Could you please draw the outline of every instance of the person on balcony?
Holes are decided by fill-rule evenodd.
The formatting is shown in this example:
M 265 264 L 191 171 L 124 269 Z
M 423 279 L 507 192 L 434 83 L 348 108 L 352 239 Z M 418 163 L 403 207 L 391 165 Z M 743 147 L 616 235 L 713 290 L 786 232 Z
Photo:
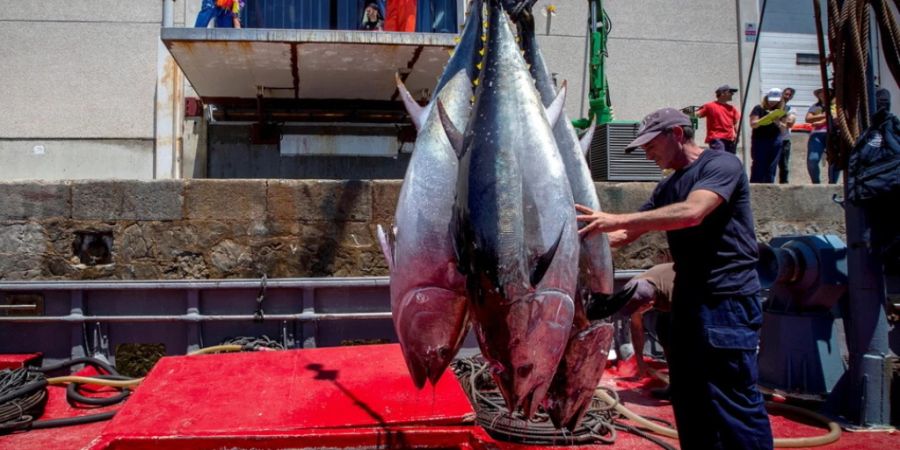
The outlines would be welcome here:
M 417 0 L 389 0 L 387 4 L 387 10 L 386 17 L 383 28 L 387 31 L 416 32 L 416 22 Z
M 239 16 L 240 11 L 244 4 L 244 0 L 203 0 L 200 11 L 195 22 L 195 28 L 205 28 L 209 26 L 210 22 L 215 21 L 215 28 L 241 28 Z
M 384 21 L 381 15 L 380 10 L 376 2 L 370 0 L 367 4 L 363 13 L 361 29 L 372 31 L 384 31 Z

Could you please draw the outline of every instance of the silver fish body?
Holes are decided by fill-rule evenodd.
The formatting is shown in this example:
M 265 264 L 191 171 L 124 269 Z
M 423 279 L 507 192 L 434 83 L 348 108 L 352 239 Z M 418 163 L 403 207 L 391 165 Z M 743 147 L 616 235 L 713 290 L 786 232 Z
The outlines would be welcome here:
M 464 138 L 456 208 L 457 242 L 461 268 L 467 274 L 475 329 L 479 344 L 510 410 L 522 409 L 526 416 L 531 416 L 543 400 L 566 346 L 572 326 L 579 248 L 572 195 L 546 113 L 515 42 L 508 20 L 496 0 L 491 2 L 485 60 L 471 117 Z
M 476 0 L 462 37 L 437 85 L 435 98 L 427 107 L 418 107 L 398 77 L 398 88 L 418 129 L 415 147 L 403 183 L 397 205 L 392 240 L 379 228 L 379 238 L 390 268 L 392 313 L 395 329 L 414 384 L 421 389 L 428 380 L 435 385 L 456 354 L 468 330 L 469 318 L 468 297 L 465 278 L 457 269 L 457 260 L 450 226 L 452 217 L 458 170 L 458 155 L 451 146 L 433 105 L 440 99 L 453 123 L 466 124 L 471 110 L 472 85 L 476 73 L 482 25 L 480 0 Z

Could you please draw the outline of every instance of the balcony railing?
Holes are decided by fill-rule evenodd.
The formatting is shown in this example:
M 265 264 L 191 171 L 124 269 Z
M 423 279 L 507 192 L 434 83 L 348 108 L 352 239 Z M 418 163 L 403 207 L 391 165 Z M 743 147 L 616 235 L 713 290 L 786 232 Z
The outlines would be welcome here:
M 241 23 L 248 28 L 305 29 L 327 29 L 356 30 L 361 28 L 364 7 L 373 0 L 249 0 L 241 14 Z M 417 0 L 416 32 L 454 33 L 458 32 L 458 14 L 462 9 L 462 0 Z

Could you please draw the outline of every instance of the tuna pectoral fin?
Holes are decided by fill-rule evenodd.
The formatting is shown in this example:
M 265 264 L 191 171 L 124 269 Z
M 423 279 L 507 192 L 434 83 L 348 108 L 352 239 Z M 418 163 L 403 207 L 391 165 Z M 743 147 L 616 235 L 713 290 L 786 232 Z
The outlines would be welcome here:
M 439 98 L 436 105 L 440 116 L 441 122 L 450 143 L 458 158 L 462 158 L 464 154 L 463 143 L 464 140 L 463 135 L 453 123 L 445 109 L 441 100 Z
M 384 256 L 390 272 L 393 272 L 394 268 L 394 261 L 393 256 L 392 247 L 384 230 L 380 224 L 377 227 L 377 236 Z
M 580 143 L 582 152 L 586 158 L 590 149 L 591 144 L 596 127 L 596 120 L 592 120 L 591 124 L 583 135 L 580 139 Z
M 556 122 L 563 116 L 565 100 L 567 89 L 567 81 L 563 80 L 561 87 L 556 97 L 550 105 L 545 110 L 546 117 L 551 127 L 555 126 Z
M 635 285 L 611 295 L 603 294 L 592 294 L 586 307 L 586 312 L 587 318 L 591 321 L 601 320 L 614 314 L 623 308 L 631 299 L 635 291 L 637 286 Z
M 530 278 L 530 282 L 533 287 L 537 286 L 543 278 L 554 258 L 565 230 L 565 223 L 556 240 L 550 248 L 543 254 L 539 257 L 531 274 Z
M 420 131 L 426 118 L 426 109 L 417 103 L 412 96 L 401 79 L 399 74 L 395 73 L 395 81 L 399 92 L 405 107 L 411 118 L 415 126 L 417 131 Z

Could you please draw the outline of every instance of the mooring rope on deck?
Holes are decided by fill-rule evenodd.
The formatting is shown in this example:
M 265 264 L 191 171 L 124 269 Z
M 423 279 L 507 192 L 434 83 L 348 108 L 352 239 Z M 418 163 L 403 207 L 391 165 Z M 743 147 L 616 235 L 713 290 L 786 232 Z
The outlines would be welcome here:
M 453 365 L 453 369 L 463 388 L 469 397 L 476 411 L 476 422 L 481 426 L 494 438 L 524 444 L 559 445 L 612 444 L 616 442 L 618 430 L 634 434 L 650 441 L 662 448 L 674 450 L 675 447 L 643 430 L 621 421 L 623 417 L 618 410 L 620 405 L 617 393 L 613 390 L 601 387 L 605 394 L 601 397 L 595 394 L 590 407 L 575 430 L 556 429 L 546 413 L 539 409 L 534 418 L 528 420 L 519 414 L 510 414 L 499 391 L 487 371 L 487 363 L 479 356 L 456 360 Z

